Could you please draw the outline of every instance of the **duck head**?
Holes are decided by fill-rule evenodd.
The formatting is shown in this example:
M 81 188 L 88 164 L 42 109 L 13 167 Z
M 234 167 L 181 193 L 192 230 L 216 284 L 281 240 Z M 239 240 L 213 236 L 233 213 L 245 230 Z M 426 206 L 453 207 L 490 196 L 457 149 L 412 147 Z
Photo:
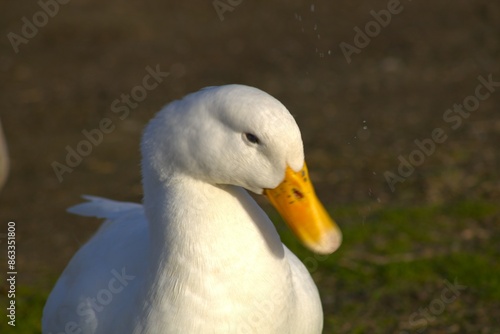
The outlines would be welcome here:
M 300 131 L 293 117 L 282 103 L 273 97 L 259 89 L 242 85 L 227 85 L 216 87 L 208 87 L 169 104 L 154 118 L 146 128 L 142 143 L 143 165 L 143 174 L 153 174 L 157 182 L 169 182 L 173 175 L 185 175 L 215 185 L 232 185 L 242 187 L 257 194 L 265 194 L 298 238 L 312 251 L 323 254 L 333 253 L 341 244 L 341 232 L 318 199 L 311 184 L 304 158 L 303 144 Z

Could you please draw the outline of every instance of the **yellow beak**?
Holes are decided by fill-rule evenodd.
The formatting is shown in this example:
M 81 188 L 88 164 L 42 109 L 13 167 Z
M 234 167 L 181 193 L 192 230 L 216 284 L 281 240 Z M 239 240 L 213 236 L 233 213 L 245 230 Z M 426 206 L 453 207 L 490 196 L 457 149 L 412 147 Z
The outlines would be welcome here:
M 340 229 L 329 215 L 317 197 L 310 181 L 306 164 L 304 162 L 304 167 L 299 172 L 295 172 L 289 167 L 287 167 L 284 181 L 277 188 L 264 190 L 264 193 L 302 243 L 311 250 L 320 254 L 328 254 L 332 253 L 340 246 L 342 239 L 342 235 Z

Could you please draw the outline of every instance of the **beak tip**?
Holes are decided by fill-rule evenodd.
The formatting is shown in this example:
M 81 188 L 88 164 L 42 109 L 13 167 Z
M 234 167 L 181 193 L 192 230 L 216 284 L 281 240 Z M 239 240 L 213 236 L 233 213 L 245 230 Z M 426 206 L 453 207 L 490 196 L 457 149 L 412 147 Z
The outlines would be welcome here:
M 318 254 L 327 255 L 331 254 L 337 250 L 340 246 L 342 242 L 342 235 L 340 231 L 341 230 L 333 229 L 330 232 L 325 234 L 318 243 L 312 244 L 309 248 L 314 252 Z

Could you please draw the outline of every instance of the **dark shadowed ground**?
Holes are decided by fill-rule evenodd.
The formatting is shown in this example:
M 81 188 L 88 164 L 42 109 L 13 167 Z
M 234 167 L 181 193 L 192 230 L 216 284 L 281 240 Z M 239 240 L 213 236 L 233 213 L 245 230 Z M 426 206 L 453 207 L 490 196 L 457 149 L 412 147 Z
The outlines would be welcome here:
M 0 115 L 10 149 L 11 175 L 0 195 L 1 234 L 10 220 L 17 222 L 17 281 L 26 310 L 19 309 L 17 321 L 31 324 L 18 333 L 36 332 L 44 299 L 68 260 L 99 226 L 99 221 L 71 216 L 64 209 L 79 202 L 81 193 L 128 201 L 142 200 L 138 145 L 144 124 L 166 103 L 205 86 L 238 83 L 256 86 L 275 96 L 289 108 L 302 130 L 308 164 L 319 195 L 347 233 L 345 247 L 328 262 L 318 261 L 319 269 L 312 268 L 323 297 L 326 318 L 325 333 L 414 333 L 500 333 L 500 268 L 498 264 L 499 243 L 500 154 L 500 5 L 494 1 L 401 1 L 383 27 L 375 23 L 372 11 L 379 12 L 395 1 L 244 1 L 219 16 L 211 1 L 188 1 L 173 3 L 151 0 L 141 2 L 72 0 L 28 38 L 13 47 L 7 34 L 22 36 L 23 16 L 33 23 L 33 15 L 42 9 L 36 1 L 6 1 L 0 14 L 0 74 Z M 57 177 L 52 165 L 56 162 L 66 165 L 67 145 L 75 150 L 86 132 L 97 128 L 105 117 L 115 126 L 72 171 Z M 438 300 L 445 280 L 462 282 L 469 287 L 459 300 L 427 318 L 418 313 L 412 324 L 408 317 Z M 125 107 L 120 95 L 138 91 L 148 67 L 170 73 L 141 101 L 116 113 L 111 105 Z M 355 40 L 355 27 L 364 30 L 367 23 L 373 38 Z M 306 259 L 312 257 L 291 239 L 292 246 Z M 16 332 L 1 315 L 1 328 Z M 347 59 L 339 45 L 355 50 Z M 2 272 L 5 267 L 5 249 L 2 245 Z M 1 300 L 6 302 L 6 287 L 2 287 Z M 385 177 L 392 175 L 392 189 Z M 489 79 L 488 87 L 476 88 Z M 408 165 L 398 169 L 403 159 Z

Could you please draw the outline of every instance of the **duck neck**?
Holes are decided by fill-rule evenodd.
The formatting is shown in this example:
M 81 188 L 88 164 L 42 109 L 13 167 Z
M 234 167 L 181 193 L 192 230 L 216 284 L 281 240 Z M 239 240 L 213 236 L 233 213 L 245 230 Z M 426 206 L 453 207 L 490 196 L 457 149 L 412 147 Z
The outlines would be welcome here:
M 284 253 L 283 247 L 275 228 L 266 215 L 243 188 L 232 186 L 216 186 L 187 177 L 171 178 L 169 183 L 153 182 L 145 186 L 145 197 L 144 204 L 150 227 L 151 253 L 152 266 L 157 271 L 164 263 L 166 268 L 172 268 L 171 261 L 179 261 L 179 266 L 196 264 L 197 270 L 211 272 L 221 272 L 221 268 L 225 268 L 243 260 L 248 261 L 244 254 L 266 254 L 273 257 L 282 258 Z
M 169 183 L 145 182 L 145 194 L 144 204 L 149 225 L 151 243 L 147 277 L 144 282 L 138 303 L 139 310 L 135 328 L 137 333 L 157 333 L 152 324 L 161 328 L 168 328 L 175 332 L 203 332 L 203 328 L 218 325 L 221 332 L 227 331 L 227 321 L 248 321 L 248 315 L 256 301 L 265 300 L 274 294 L 277 300 L 282 300 L 288 296 L 290 283 L 289 269 L 283 246 L 273 224 L 244 189 L 232 186 L 215 186 L 189 178 L 172 178 Z M 193 314 L 203 314 L 203 318 L 193 322 Z

